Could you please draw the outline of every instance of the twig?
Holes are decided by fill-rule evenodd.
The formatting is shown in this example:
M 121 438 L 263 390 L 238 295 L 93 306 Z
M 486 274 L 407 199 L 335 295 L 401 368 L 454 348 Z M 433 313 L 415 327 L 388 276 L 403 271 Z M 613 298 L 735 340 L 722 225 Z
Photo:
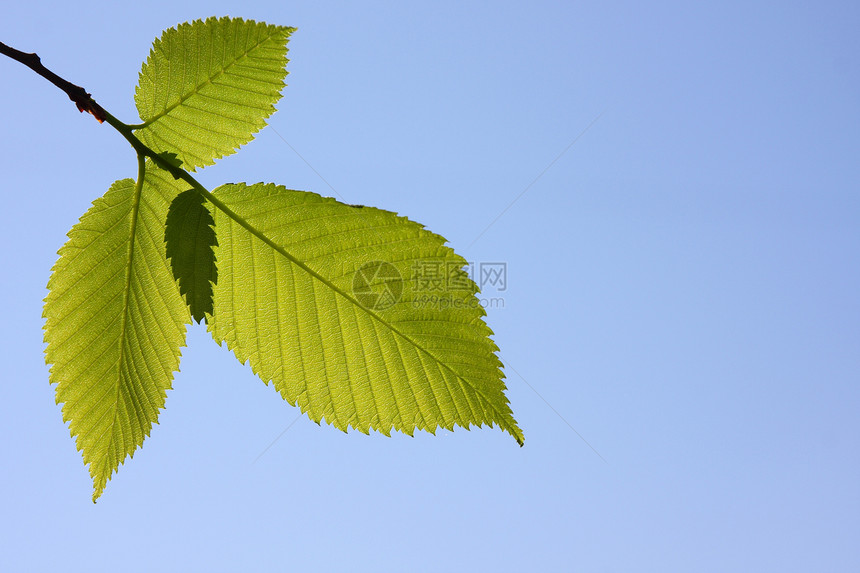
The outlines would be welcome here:
M 0 53 L 5 55 L 27 66 L 65 92 L 80 112 L 86 112 L 91 114 L 102 124 L 106 118 L 106 112 L 91 96 L 84 88 L 71 83 L 55 74 L 42 65 L 40 57 L 34 53 L 25 53 L 0 42 Z

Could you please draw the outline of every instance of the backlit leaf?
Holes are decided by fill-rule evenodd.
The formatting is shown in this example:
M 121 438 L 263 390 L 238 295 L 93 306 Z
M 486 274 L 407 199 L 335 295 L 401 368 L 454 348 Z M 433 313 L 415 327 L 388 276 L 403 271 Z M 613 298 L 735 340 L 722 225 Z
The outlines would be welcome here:
M 274 105 L 280 98 L 286 75 L 286 43 L 294 29 L 235 18 L 210 18 L 205 21 L 199 20 L 168 29 L 155 42 L 148 58 L 143 65 L 134 99 L 143 124 L 135 133 L 148 146 L 157 152 L 174 152 L 187 169 L 210 165 L 218 158 L 233 153 L 237 147 L 251 140 L 254 134 L 265 126 L 265 121 L 275 110 Z
M 178 364 L 190 318 L 164 254 L 164 222 L 171 200 L 181 190 L 171 176 L 150 166 L 142 189 L 129 179 L 116 181 L 104 196 L 96 200 L 70 232 L 50 279 L 44 310 L 45 323 L 46 361 L 51 364 L 50 381 L 56 385 L 56 401 L 63 404 L 62 412 L 93 479 L 95 501 L 118 466 L 142 444 L 157 419 Z
M 522 443 L 523 435 L 512 416 L 505 394 L 500 362 L 472 282 L 460 269 L 467 263 L 444 244 L 444 239 L 393 213 L 368 207 L 357 208 L 311 193 L 288 190 L 277 185 L 234 185 L 219 187 L 214 194 L 239 217 L 236 221 L 219 211 L 214 212 L 218 237 L 219 281 L 214 290 L 214 315 L 208 323 L 215 341 L 223 341 L 266 382 L 271 381 L 287 401 L 297 405 L 315 421 L 324 420 L 342 430 L 352 427 L 363 432 L 375 429 L 387 435 L 393 429 L 412 435 L 415 428 L 433 432 L 438 427 L 496 424 Z M 428 297 L 427 286 L 415 270 L 424 266 L 442 269 L 454 279 L 446 290 Z

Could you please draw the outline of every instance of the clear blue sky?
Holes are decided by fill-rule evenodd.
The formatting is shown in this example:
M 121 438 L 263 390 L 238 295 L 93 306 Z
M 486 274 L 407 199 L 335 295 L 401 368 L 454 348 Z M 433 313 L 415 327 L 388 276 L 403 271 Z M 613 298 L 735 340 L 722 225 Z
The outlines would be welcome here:
M 0 402 L 0 571 L 208 571 L 834 571 L 860 571 L 860 34 L 860 8 L 856 2 L 426 2 L 209 2 L 6 2 L 0 22 L 0 42 L 38 53 L 52 70 L 85 87 L 118 118 L 134 123 L 133 90 L 153 38 L 177 22 L 214 15 L 241 16 L 300 28 L 291 41 L 289 85 L 269 128 L 240 152 L 201 172 L 203 184 L 269 181 L 400 212 L 442 234 L 470 261 L 507 264 L 507 289 L 484 291 L 504 303 L 487 316 L 507 367 L 510 402 L 527 439 L 524 449 L 496 428 L 394 438 L 341 432 L 300 418 L 285 434 L 298 413 L 195 326 L 158 427 L 93 506 L 90 479 L 55 403 L 43 355 L 41 307 L 49 272 L 66 232 L 115 179 L 135 176 L 134 154 L 117 133 L 78 113 L 61 92 L 16 62 L 0 59 L 0 170 L 4 186 L 0 225 L 2 398 Z

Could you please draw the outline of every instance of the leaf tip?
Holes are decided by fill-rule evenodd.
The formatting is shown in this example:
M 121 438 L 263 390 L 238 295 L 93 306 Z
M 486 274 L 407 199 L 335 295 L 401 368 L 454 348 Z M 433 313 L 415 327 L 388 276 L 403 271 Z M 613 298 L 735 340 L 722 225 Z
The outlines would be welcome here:
M 522 431 L 513 419 L 511 425 L 505 428 L 504 428 L 516 441 L 520 447 L 524 446 L 525 439 Z
M 105 480 L 94 480 L 94 483 L 92 499 L 93 504 L 97 504 L 96 503 L 103 493 L 106 486 Z

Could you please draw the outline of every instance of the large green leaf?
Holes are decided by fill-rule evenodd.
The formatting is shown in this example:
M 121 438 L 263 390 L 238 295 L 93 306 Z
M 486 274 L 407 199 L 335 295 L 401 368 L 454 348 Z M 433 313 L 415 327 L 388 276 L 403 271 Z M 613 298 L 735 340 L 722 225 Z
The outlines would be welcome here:
M 163 405 L 179 360 L 189 314 L 165 257 L 164 223 L 171 200 L 182 189 L 171 177 L 150 165 L 142 187 L 127 179 L 115 182 L 104 196 L 96 200 L 70 232 L 50 279 L 44 310 L 45 323 L 46 361 L 51 364 L 50 381 L 56 384 L 56 401 L 63 404 L 62 412 L 93 479 L 95 501 L 118 466 L 142 444 Z
M 155 42 L 148 58 L 143 65 L 134 99 L 144 124 L 135 133 L 146 145 L 158 152 L 172 151 L 190 169 L 213 164 L 214 160 L 234 152 L 237 147 L 251 140 L 254 134 L 265 126 L 265 119 L 273 113 L 286 77 L 286 44 L 294 28 L 270 25 L 234 18 L 210 18 L 205 21 L 199 20 L 168 29 Z
M 357 208 L 314 194 L 265 184 L 249 185 L 220 186 L 214 193 L 238 218 L 215 211 L 219 280 L 214 289 L 214 314 L 206 321 L 215 341 L 223 342 L 265 381 L 272 381 L 283 397 L 317 421 L 324 420 L 342 430 L 352 427 L 365 433 L 373 428 L 387 435 L 394 429 L 411 435 L 416 428 L 433 432 L 438 427 L 496 424 L 522 443 L 524 436 L 514 420 L 506 398 L 501 366 L 473 284 L 461 269 L 467 263 L 444 244 L 443 238 L 396 214 L 372 208 Z M 443 269 L 449 279 L 444 290 L 427 293 L 431 285 L 417 271 L 423 267 Z

